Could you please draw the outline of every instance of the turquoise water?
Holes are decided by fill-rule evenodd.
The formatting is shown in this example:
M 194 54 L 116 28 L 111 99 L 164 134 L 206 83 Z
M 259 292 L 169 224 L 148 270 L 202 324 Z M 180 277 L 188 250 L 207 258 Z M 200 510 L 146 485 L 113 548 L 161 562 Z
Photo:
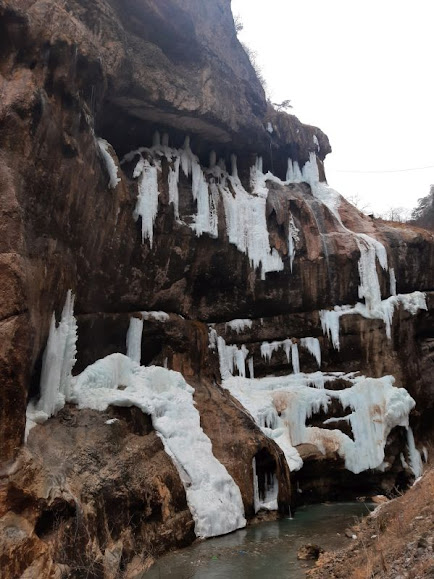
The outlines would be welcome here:
M 304 579 L 306 570 L 315 563 L 297 560 L 297 549 L 307 543 L 316 543 L 326 550 L 336 549 L 347 545 L 351 540 L 344 535 L 346 529 L 368 513 L 372 506 L 361 503 L 332 503 L 306 506 L 298 508 L 293 519 L 284 519 L 256 524 L 228 535 L 197 543 L 185 549 L 164 556 L 146 573 L 140 576 L 140 579 L 164 579 L 168 578 L 187 579 L 289 579 Z

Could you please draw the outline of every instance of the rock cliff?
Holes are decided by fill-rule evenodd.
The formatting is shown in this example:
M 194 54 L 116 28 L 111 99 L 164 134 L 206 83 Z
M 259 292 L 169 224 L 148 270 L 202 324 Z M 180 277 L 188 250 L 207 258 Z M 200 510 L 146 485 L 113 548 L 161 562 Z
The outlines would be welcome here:
M 74 375 L 98 360 L 115 353 L 132 355 L 126 340 L 134 318 L 144 325 L 134 345 L 142 365 L 161 365 L 181 373 L 193 391 L 201 427 L 212 444 L 212 451 L 241 491 L 245 517 L 252 518 L 257 510 L 256 475 L 262 500 L 266 502 L 265 486 L 274 486 L 273 502 L 283 512 L 302 496 L 304 501 L 406 485 L 414 475 L 415 450 L 407 425 L 410 398 L 400 399 L 400 411 L 381 398 L 380 410 L 368 407 L 368 418 L 385 425 L 385 459 L 364 469 L 350 469 L 341 444 L 358 440 L 341 392 L 359 387 L 353 372 L 379 380 L 370 384 L 376 392 L 397 393 L 384 377 L 391 374 L 416 402 L 409 419 L 419 448 L 432 436 L 433 389 L 434 238 L 428 231 L 371 220 L 326 186 L 323 161 L 330 150 L 328 139 L 319 129 L 301 124 L 296 117 L 273 111 L 236 36 L 229 0 L 152 1 L 4 0 L 0 2 L 0 358 L 1 522 L 4 532 L 0 561 L 6 577 L 32 576 L 49 577 L 90 567 L 93 577 L 132 576 L 163 551 L 190 543 L 196 535 L 184 482 L 156 432 L 155 418 L 135 408 L 78 409 L 72 401 L 24 439 L 27 403 L 40 397 L 41 374 L 53 310 L 59 319 L 68 289 L 74 293 L 78 340 Z M 305 413 L 294 452 L 304 468 L 289 473 L 287 449 L 276 441 L 276 431 L 239 395 L 237 378 L 301 376 L 296 396 L 286 382 L 271 408 L 277 421 L 299 405 Z M 312 380 L 326 384 L 320 403 L 301 403 Z M 291 492 L 290 477 L 304 494 Z

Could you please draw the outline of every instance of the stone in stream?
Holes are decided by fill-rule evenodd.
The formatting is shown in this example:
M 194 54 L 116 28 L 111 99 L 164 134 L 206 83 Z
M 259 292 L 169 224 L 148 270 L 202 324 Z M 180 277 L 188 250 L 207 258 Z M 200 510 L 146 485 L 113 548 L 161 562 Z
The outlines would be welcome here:
M 302 560 L 317 560 L 322 553 L 324 553 L 324 549 L 319 546 L 315 544 L 306 544 L 299 548 L 297 552 L 297 559 Z

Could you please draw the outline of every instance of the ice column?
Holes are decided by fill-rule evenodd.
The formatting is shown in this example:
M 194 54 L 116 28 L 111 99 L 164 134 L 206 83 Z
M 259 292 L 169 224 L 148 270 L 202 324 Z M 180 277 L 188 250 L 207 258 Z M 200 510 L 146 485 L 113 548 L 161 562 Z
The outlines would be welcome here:
M 126 339 L 127 355 L 131 359 L 139 364 L 140 364 L 141 360 L 141 347 L 143 327 L 143 319 L 141 318 L 131 317 Z

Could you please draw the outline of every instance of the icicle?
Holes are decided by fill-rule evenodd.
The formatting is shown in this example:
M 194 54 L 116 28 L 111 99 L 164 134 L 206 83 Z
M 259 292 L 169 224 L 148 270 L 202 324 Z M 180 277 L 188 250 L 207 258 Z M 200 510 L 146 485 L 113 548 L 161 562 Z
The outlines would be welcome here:
M 334 310 L 320 310 L 320 317 L 323 333 L 328 335 L 329 338 L 332 342 L 333 346 L 336 350 L 340 350 L 340 342 L 339 337 L 340 329 L 339 318 L 345 313 L 350 313 L 336 305 Z
M 116 188 L 117 184 L 122 180 L 118 176 L 118 168 L 109 152 L 109 144 L 105 139 L 97 138 L 97 144 L 102 157 L 105 163 L 106 167 L 108 173 L 110 178 L 109 183 L 109 188 Z
M 292 343 L 291 348 L 291 357 L 292 361 L 293 371 L 296 374 L 300 373 L 299 356 L 297 343 Z
M 143 326 L 143 319 L 134 317 L 131 317 L 129 327 L 127 332 L 126 341 L 127 356 L 139 364 L 141 363 L 141 349 Z
M 422 461 L 421 456 L 415 445 L 414 437 L 412 429 L 409 427 L 407 427 L 407 440 L 409 456 L 409 465 L 414 474 L 417 479 L 423 474 L 423 465 Z
M 293 183 L 294 181 L 294 176 L 293 163 L 291 158 L 288 158 L 288 163 L 287 167 L 286 180 L 287 183 Z
M 305 337 L 307 338 L 302 338 L 300 342 L 302 347 L 308 350 L 311 355 L 315 357 L 316 361 L 317 361 L 318 367 L 321 367 L 321 350 L 319 341 L 317 338 L 309 337 Z
M 254 362 L 253 357 L 250 357 L 248 360 L 249 375 L 250 379 L 253 379 L 254 377 Z
M 284 340 L 281 344 L 284 348 L 288 364 L 289 364 L 290 360 L 291 351 L 292 345 L 292 340 L 288 338 L 289 339 Z M 292 355 L 291 358 L 292 360 Z
M 145 238 L 149 239 L 151 248 L 153 244 L 153 227 L 158 211 L 158 199 L 159 195 L 158 184 L 158 170 L 157 166 L 151 166 L 148 160 L 141 159 L 136 166 L 134 173 L 134 177 L 139 176 L 139 193 L 135 209 L 133 215 L 136 221 L 140 216 L 142 220 L 142 243 Z
M 247 328 L 251 329 L 252 327 L 252 320 L 250 319 L 235 319 L 228 322 L 226 322 L 225 327 L 230 329 L 234 331 L 238 334 L 243 331 Z
M 390 282 L 390 292 L 392 296 L 396 296 L 396 280 L 394 268 L 390 268 L 389 270 Z
M 254 457 L 252 461 L 253 477 L 253 487 L 254 505 L 254 509 L 255 515 L 260 509 L 259 488 L 257 475 L 256 468 L 256 458 Z
M 169 136 L 167 132 L 166 131 L 163 135 L 162 140 L 162 145 L 164 148 L 168 148 L 169 146 Z
M 279 350 L 277 349 L 281 346 L 282 342 L 273 342 L 271 343 L 267 342 L 263 342 L 261 345 L 261 355 L 266 361 L 270 362 L 273 352 Z

